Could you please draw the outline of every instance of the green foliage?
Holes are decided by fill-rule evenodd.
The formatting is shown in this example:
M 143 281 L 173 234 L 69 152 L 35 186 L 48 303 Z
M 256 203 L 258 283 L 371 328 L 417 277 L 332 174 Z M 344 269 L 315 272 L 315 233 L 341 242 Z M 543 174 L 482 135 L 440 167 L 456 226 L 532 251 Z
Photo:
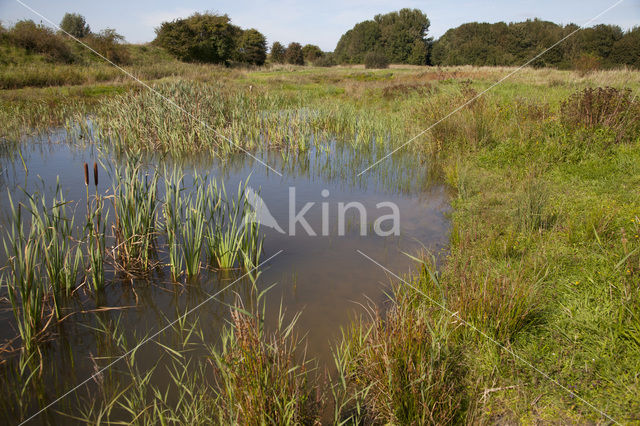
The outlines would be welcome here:
M 270 58 L 271 62 L 276 63 L 284 63 L 285 61 L 285 54 L 286 50 L 285 48 L 280 42 L 276 41 L 272 45 L 270 52 Z
M 86 37 L 86 42 L 95 50 L 108 59 L 108 60 L 117 64 L 126 64 L 130 63 L 131 59 L 128 51 L 122 43 L 124 41 L 124 37 L 116 32 L 114 29 L 106 29 L 97 34 L 93 34 L 93 33 Z
M 250 29 L 242 32 L 242 34 L 239 39 L 238 45 L 239 59 L 242 62 L 255 65 L 263 65 L 266 60 L 266 39 L 263 34 L 255 29 Z
M 319 47 L 315 45 L 308 44 L 302 47 L 302 51 L 304 58 L 306 62 L 314 63 L 315 61 L 323 56 L 323 52 Z
M 386 56 L 381 52 L 370 52 L 365 55 L 364 60 L 365 68 L 370 69 L 379 69 L 388 68 L 389 62 Z
M 228 63 L 233 57 L 235 39 L 240 33 L 240 28 L 232 25 L 230 19 L 227 15 L 203 14 L 197 13 L 185 19 L 180 19 L 170 22 L 163 22 L 160 27 L 156 29 L 156 38 L 154 43 L 164 48 L 178 59 L 189 62 Z
M 286 63 L 297 65 L 304 65 L 304 57 L 301 44 L 295 42 L 291 42 L 288 46 L 285 52 L 285 59 Z
M 156 38 L 153 43 L 162 47 L 178 59 L 187 62 L 197 62 L 219 64 L 229 64 L 232 60 L 255 65 L 263 65 L 266 59 L 266 38 L 256 29 L 243 30 L 239 27 L 232 24 L 230 18 L 226 15 L 218 15 L 209 13 L 201 14 L 197 13 L 185 19 L 180 19 L 170 22 L 163 22 L 160 27 L 156 29 Z
M 15 45 L 22 48 L 31 53 L 38 53 L 42 54 L 49 60 L 53 62 L 61 62 L 68 63 L 72 62 L 74 58 L 71 50 L 62 38 L 46 27 L 42 25 L 36 25 L 32 20 L 23 20 L 16 23 L 14 27 L 8 32 L 8 39 Z
M 428 54 L 428 48 L 430 41 L 427 37 L 427 32 L 431 22 L 424 13 L 417 9 L 410 9 L 406 8 L 399 11 L 375 16 L 374 20 L 365 21 L 357 24 L 341 37 L 335 50 L 338 61 L 344 63 L 362 63 L 367 52 L 380 51 L 393 63 L 427 64 Z
M 91 32 L 90 28 L 85 19 L 82 15 L 74 13 L 65 13 L 65 14 L 60 24 L 60 28 L 67 33 L 77 38 L 83 38 L 89 35 Z
M 520 65 L 567 36 L 579 28 L 575 24 L 559 25 L 551 22 L 536 19 L 515 23 L 467 23 L 448 31 L 434 44 L 431 62 L 435 65 L 471 65 L 482 66 L 505 65 L 509 66 Z M 623 64 L 635 66 L 638 56 L 637 31 L 624 34 L 618 26 L 610 25 L 597 25 L 593 27 L 581 30 L 534 61 L 532 65 L 539 67 L 577 68 L 583 70 L 597 69 L 601 66 L 613 66 Z
M 612 48 L 609 60 L 613 64 L 625 65 L 640 68 L 640 27 L 634 27 L 633 29 L 627 32 L 618 40 L 614 44 Z
M 337 65 L 334 54 L 329 52 L 330 53 L 325 53 L 313 63 L 314 66 L 323 67 L 329 67 Z

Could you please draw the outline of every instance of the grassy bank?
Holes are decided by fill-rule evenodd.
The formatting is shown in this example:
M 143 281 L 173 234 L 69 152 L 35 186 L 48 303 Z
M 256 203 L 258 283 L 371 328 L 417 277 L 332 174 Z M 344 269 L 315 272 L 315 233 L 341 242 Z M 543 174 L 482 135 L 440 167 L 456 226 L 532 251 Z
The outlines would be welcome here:
M 335 421 L 352 419 L 390 423 L 607 422 L 609 417 L 621 422 L 639 421 L 640 365 L 640 143 L 639 105 L 640 73 L 622 70 L 581 75 L 568 71 L 525 69 L 478 99 L 473 98 L 513 69 L 464 67 L 440 69 L 402 68 L 374 71 L 345 68 L 320 69 L 293 67 L 247 71 L 183 65 L 171 74 L 142 74 L 156 89 L 185 108 L 193 117 L 165 105 L 160 99 L 118 79 L 96 86 L 90 79 L 77 86 L 2 91 L 3 137 L 12 140 L 24 132 L 75 122 L 89 113 L 96 124 L 96 141 L 117 134 L 112 143 L 126 151 L 158 150 L 179 155 L 204 152 L 223 155 L 220 137 L 201 128 L 200 119 L 247 150 L 260 149 L 259 134 L 273 151 L 305 150 L 305 144 L 313 135 L 336 135 L 364 151 L 385 140 L 384 150 L 401 144 L 466 101 L 469 105 L 405 148 L 431 161 L 454 192 L 450 253 L 437 275 L 427 254 L 423 272 L 396 282 L 394 297 L 384 309 L 373 309 L 344 330 L 344 338 L 336 344 L 337 375 L 323 387 L 286 373 L 304 367 L 292 353 L 296 342 L 277 343 L 283 336 L 267 338 L 249 320 L 238 317 L 234 329 L 245 327 L 247 338 L 266 343 L 245 346 L 230 337 L 227 354 L 211 353 L 221 381 L 215 391 L 197 382 L 184 394 L 193 399 L 170 418 L 186 420 L 198 417 L 192 407 L 206 407 L 207 416 L 221 408 L 228 418 L 204 417 L 224 423 L 240 413 L 255 414 L 257 400 L 287 406 L 290 410 L 268 407 L 282 422 L 311 421 L 321 400 L 333 410 Z M 116 406 L 130 413 L 131 420 L 153 415 L 146 410 L 153 399 L 141 373 L 131 370 L 138 390 L 135 401 L 130 390 L 108 393 L 100 410 L 88 404 L 89 419 Z M 264 397 L 263 382 L 249 380 L 254 367 L 281 385 L 273 399 Z M 247 365 L 240 354 L 255 349 L 257 362 Z M 280 358 L 271 352 L 277 347 L 288 348 Z M 308 386 L 318 390 L 312 399 Z

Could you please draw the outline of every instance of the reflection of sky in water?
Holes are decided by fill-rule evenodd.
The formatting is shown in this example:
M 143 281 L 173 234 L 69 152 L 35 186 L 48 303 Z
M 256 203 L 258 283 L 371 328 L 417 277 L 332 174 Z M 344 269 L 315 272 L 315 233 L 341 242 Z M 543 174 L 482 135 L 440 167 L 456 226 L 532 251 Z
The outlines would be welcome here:
M 328 150 L 288 157 L 278 152 L 262 156 L 266 163 L 283 172 L 282 178 L 245 155 L 238 155 L 223 163 L 204 157 L 182 161 L 188 185 L 192 169 L 223 179 L 228 193 L 235 194 L 239 183 L 250 176 L 249 185 L 259 191 L 271 213 L 284 229 L 288 229 L 289 187 L 296 187 L 296 212 L 307 202 L 316 202 L 304 217 L 320 236 L 322 228 L 322 201 L 329 204 L 330 236 L 309 237 L 299 225 L 295 238 L 263 228 L 266 237 L 263 259 L 283 250 L 263 271 L 260 281 L 262 288 L 277 283 L 268 296 L 268 319 L 274 320 L 280 301 L 290 314 L 303 311 L 297 326 L 300 333 L 307 335 L 309 355 L 319 358 L 322 366 L 330 362 L 330 346 L 348 320 L 368 298 L 378 303 L 383 301 L 389 279 L 382 270 L 356 252 L 360 250 L 399 274 L 408 272 L 413 262 L 401 252 L 415 253 L 424 247 L 436 251 L 446 248 L 448 231 L 448 197 L 443 185 L 430 181 L 428 168 L 414 154 L 398 153 L 359 178 L 357 174 L 387 151 L 369 152 L 357 151 L 344 145 L 331 143 Z M 43 184 L 46 192 L 52 192 L 58 177 L 67 200 L 77 201 L 77 214 L 83 214 L 83 204 L 86 197 L 82 164 L 101 160 L 109 168 L 112 161 L 101 156 L 95 146 L 80 150 L 51 139 L 25 145 L 22 153 L 29 175 L 25 182 L 24 166 L 18 154 L 0 156 L 0 224 L 5 227 L 8 210 L 7 187 L 16 200 L 25 200 L 19 188 L 26 186 L 28 192 L 39 191 Z M 158 329 L 176 317 L 177 307 L 192 306 L 228 283 L 233 275 L 206 272 L 198 284 L 176 289 L 176 285 L 169 283 L 167 271 L 158 271 L 148 282 L 118 283 L 108 287 L 108 305 L 136 307 L 120 311 L 125 329 L 139 337 Z M 377 209 L 375 204 L 385 201 L 395 202 L 399 206 L 401 235 L 397 237 L 360 236 L 354 210 L 347 217 L 347 236 L 337 237 L 337 203 L 357 201 L 366 206 L 369 235 L 375 218 L 390 213 L 389 209 Z M 73 348 L 74 355 L 73 377 L 68 377 L 68 384 L 78 382 L 91 374 L 92 366 L 87 359 L 88 352 L 96 354 L 95 335 L 80 323 L 89 321 L 80 316 L 64 323 L 64 342 L 51 346 L 59 356 L 50 355 L 63 364 L 63 345 Z M 208 325 L 205 333 L 213 340 L 216 336 L 229 307 L 213 300 L 193 314 Z M 141 368 L 150 367 L 157 348 L 150 344 L 138 356 Z M 109 172 L 101 167 L 99 192 L 111 194 Z M 3 327 L 0 341 L 15 335 L 11 327 Z M 242 282 L 233 290 L 246 295 L 248 283 Z M 229 304 L 233 302 L 234 294 L 230 291 L 220 297 Z M 11 313 L 5 310 L 0 317 L 3 323 L 11 322 Z M 320 195 L 325 188 L 331 193 L 326 199 Z

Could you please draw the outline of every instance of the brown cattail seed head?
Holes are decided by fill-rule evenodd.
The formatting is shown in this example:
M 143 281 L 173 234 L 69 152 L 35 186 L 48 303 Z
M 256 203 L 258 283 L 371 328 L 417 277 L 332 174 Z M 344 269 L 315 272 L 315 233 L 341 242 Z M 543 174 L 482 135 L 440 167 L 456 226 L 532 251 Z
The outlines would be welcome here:
M 97 162 L 94 162 L 93 172 L 94 174 L 94 184 L 97 188 L 98 184 L 98 169 Z
M 89 170 L 88 165 L 85 161 L 84 166 L 84 171 L 85 185 L 88 186 L 89 182 Z

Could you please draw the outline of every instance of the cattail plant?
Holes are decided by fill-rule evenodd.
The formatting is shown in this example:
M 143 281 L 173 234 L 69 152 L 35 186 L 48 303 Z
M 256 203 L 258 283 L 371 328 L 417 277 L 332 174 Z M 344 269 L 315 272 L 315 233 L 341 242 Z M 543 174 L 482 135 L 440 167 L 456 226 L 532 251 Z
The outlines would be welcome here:
M 182 176 L 175 167 L 171 176 L 165 169 L 165 176 L 164 180 L 165 188 L 165 199 L 162 211 L 163 211 L 165 230 L 167 237 L 167 242 L 169 253 L 169 263 L 172 277 L 176 282 L 182 273 L 182 253 L 180 249 L 179 234 L 179 230 L 183 220 L 182 208 L 183 204 L 181 197 L 182 185 Z
M 7 238 L 3 238 L 3 244 L 8 261 L 7 268 L 7 277 L 2 280 L 6 282 L 8 296 L 21 339 L 28 352 L 32 349 L 38 334 L 42 331 L 44 312 L 43 299 L 45 295 L 45 285 L 41 280 L 38 239 L 35 227 L 31 227 L 29 233 L 25 234 L 21 205 L 16 206 L 9 193 L 9 200 L 11 212 L 10 225 L 10 230 Z
M 142 174 L 139 163 L 131 159 L 123 169 L 116 169 L 116 183 L 114 189 L 115 230 L 116 244 L 115 250 L 119 264 L 127 271 L 147 272 L 151 266 L 151 257 L 154 246 L 156 226 L 157 192 L 158 173 L 156 171 L 150 180 Z
M 63 298 L 69 296 L 76 285 L 82 261 L 82 252 L 80 246 L 76 244 L 73 233 L 74 229 L 74 217 L 67 214 L 67 203 L 62 195 L 58 179 L 56 186 L 55 196 L 52 202 L 52 206 L 48 208 L 44 195 L 37 203 L 35 198 L 29 195 L 32 224 L 38 237 L 39 251 L 43 261 L 43 265 L 48 279 L 57 318 L 61 319 L 63 315 L 61 309 Z
M 201 255 L 204 237 L 205 219 L 205 192 L 204 188 L 205 182 L 201 178 L 196 175 L 194 179 L 194 185 L 196 188 L 195 198 L 190 194 L 187 200 L 185 220 L 182 229 L 183 248 L 187 277 L 192 278 L 198 275 L 200 269 Z

